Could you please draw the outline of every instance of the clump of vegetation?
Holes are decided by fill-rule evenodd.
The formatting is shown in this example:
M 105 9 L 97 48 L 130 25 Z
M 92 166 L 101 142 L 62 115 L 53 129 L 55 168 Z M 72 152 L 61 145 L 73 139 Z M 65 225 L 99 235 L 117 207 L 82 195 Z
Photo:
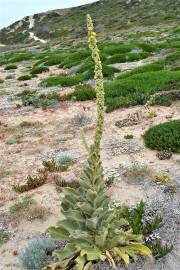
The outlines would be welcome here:
M 172 152 L 169 150 L 163 150 L 159 152 L 155 155 L 157 156 L 159 160 L 163 160 L 170 159 L 172 156 Z
M 62 191 L 64 187 L 65 188 L 67 187 L 71 188 L 76 189 L 80 187 L 79 181 L 72 179 L 68 181 L 63 179 L 60 177 L 59 176 L 55 176 L 54 179 L 56 186 L 58 191 Z
M 33 75 L 38 74 L 45 72 L 48 72 L 49 70 L 49 68 L 45 66 L 39 66 L 37 67 L 33 67 L 31 71 L 32 76 Z
M 167 244 L 163 246 L 159 240 L 154 243 L 150 244 L 150 247 L 152 251 L 154 257 L 157 259 L 161 258 L 165 256 L 173 250 L 173 246 L 172 245 L 168 246 Z
M 147 165 L 146 165 L 142 163 L 135 162 L 128 166 L 123 173 L 123 177 L 124 176 L 126 181 L 132 184 L 135 183 L 140 183 L 145 181 L 151 174 L 151 172 Z
M 169 176 L 162 172 L 158 173 L 155 175 L 155 180 L 157 184 L 162 184 L 166 183 L 170 180 Z
M 33 54 L 29 52 L 13 52 L 11 55 L 11 53 L 9 54 L 7 62 L 9 63 L 13 63 L 18 62 L 29 60 L 33 57 Z
M 22 92 L 18 94 L 17 93 L 17 97 L 21 99 L 23 106 L 31 106 L 31 105 L 35 107 L 36 108 L 41 108 L 45 109 L 49 106 L 51 106 L 57 104 L 61 99 L 59 93 L 55 91 L 51 92 L 47 94 L 44 94 L 36 95 L 36 91 L 30 91 L 26 90 Z
M 56 155 L 55 159 L 58 165 L 62 165 L 65 166 L 73 164 L 76 160 L 74 156 L 69 152 L 65 151 L 66 152 L 62 152 Z
M 154 63 L 150 64 L 147 64 L 140 67 L 135 68 L 131 71 L 125 72 L 122 74 L 121 74 L 116 78 L 119 79 L 123 79 L 131 76 L 135 74 L 143 73 L 147 72 L 156 71 L 162 70 L 164 69 L 164 65 L 161 63 Z
M 49 55 L 45 61 L 45 65 L 50 66 L 56 65 L 60 64 L 63 60 L 65 56 L 63 55 L 65 54 L 51 54 L 53 55 Z
M 17 184 L 19 185 L 14 185 L 13 187 L 16 192 L 18 192 L 22 193 L 36 188 L 43 185 L 45 182 L 46 184 L 46 182 L 48 178 L 48 174 L 45 172 L 41 173 L 43 174 L 33 177 L 29 175 L 27 178 L 26 183 L 26 184 L 21 185 Z
M 128 207 L 124 206 L 123 210 L 124 216 L 125 217 L 127 218 L 132 228 L 134 234 L 143 234 L 144 236 L 144 237 L 151 234 L 155 229 L 157 229 L 162 221 L 162 218 L 158 216 L 156 216 L 152 219 L 147 218 L 147 220 L 145 219 L 144 221 L 145 209 L 145 205 L 143 201 L 141 201 L 134 209 L 130 210 L 129 209 Z
M 53 160 L 46 160 L 48 161 L 44 160 L 43 163 L 44 168 L 45 166 L 45 170 L 47 170 L 49 172 L 55 172 L 62 171 L 62 170 L 61 166 L 57 165 L 57 163 Z
M 94 66 L 93 64 L 89 64 L 89 66 L 87 62 L 87 65 L 86 66 L 84 65 L 78 70 L 78 74 L 82 74 L 85 81 L 91 79 L 95 78 L 94 77 Z M 103 72 L 103 77 L 108 78 L 112 78 L 114 74 L 119 72 L 120 71 L 116 68 L 108 66 L 104 64 L 103 66 L 102 64 Z
M 1 85 L 4 81 L 5 80 L 0 79 L 0 83 Z
M 94 88 L 90 87 L 92 86 L 84 85 L 78 85 L 77 87 L 76 85 L 75 91 L 66 96 L 65 99 L 70 100 L 82 101 L 95 99 L 96 98 L 96 94 Z
M 12 75 L 7 75 L 5 79 L 8 80 L 13 79 L 15 77 Z
M 43 161 L 43 165 L 47 171 L 52 172 L 56 172 L 60 171 L 63 172 L 67 170 L 70 165 L 74 164 L 76 160 L 73 155 L 69 152 L 64 152 L 57 154 L 55 158 L 51 160 L 45 160 Z
M 9 145 L 15 144 L 17 141 L 15 136 L 10 136 L 5 139 L 5 143 Z
M 112 56 L 106 59 L 105 64 L 112 64 L 117 63 L 130 62 L 140 60 L 145 58 L 151 55 L 150 53 L 146 52 L 143 52 L 139 53 L 135 53 L 119 54 L 115 54 Z
M 34 203 L 35 202 L 32 197 L 33 196 L 28 195 L 24 197 L 16 202 L 10 207 L 9 212 L 10 210 L 10 215 L 12 219 L 18 219 L 20 217 L 25 217 L 23 216 L 27 213 L 27 209 L 31 209 L 30 208 Z
M 39 127 L 42 125 L 41 122 L 35 121 L 36 122 L 23 121 L 20 123 L 20 127 L 23 128 Z
M 83 127 L 91 123 L 92 121 L 90 117 L 88 117 L 85 113 L 81 113 L 76 115 L 71 119 L 71 124 L 74 126 L 79 127 Z
M 122 79 L 118 79 L 106 84 L 105 89 L 106 99 L 107 113 L 117 108 L 122 107 L 126 107 L 145 104 L 153 93 L 161 91 L 167 91 L 179 86 L 179 75 L 180 75 L 179 71 L 175 71 L 161 70 L 163 71 L 151 72 L 147 72 L 133 75 L 127 78 Z
M 157 117 L 157 116 L 156 112 L 152 111 L 149 111 L 148 114 L 148 118 L 152 118 Z
M 103 177 L 103 171 L 100 158 L 100 144 L 103 130 L 104 116 L 104 93 L 102 67 L 96 42 L 96 35 L 93 31 L 93 24 L 90 16 L 88 14 L 88 36 L 89 46 L 92 51 L 92 56 L 95 62 L 95 75 L 96 83 L 97 105 L 97 120 L 93 143 L 90 147 L 85 143 L 88 153 L 88 159 L 86 168 L 84 169 L 79 182 L 81 187 L 78 189 L 64 188 L 64 195 L 61 206 L 65 218 L 58 223 L 58 227 L 52 227 L 48 230 L 52 238 L 56 240 L 64 240 L 68 241 L 63 251 L 58 251 L 53 253 L 60 261 L 53 265 L 47 267 L 47 269 L 62 268 L 70 269 L 73 264 L 78 270 L 92 268 L 93 262 L 100 260 L 107 260 L 111 266 L 115 267 L 115 261 L 124 261 L 127 266 L 129 264 L 130 258 L 135 259 L 137 254 L 141 254 L 150 256 L 151 252 L 149 248 L 143 245 L 142 237 L 133 234 L 125 230 L 123 230 L 124 226 L 128 224 L 126 220 L 121 216 L 117 219 L 119 209 L 110 207 L 111 203 L 111 199 L 107 195 L 105 189 Z M 85 137 L 83 142 L 86 142 Z
M 158 229 L 161 226 L 162 222 L 162 217 L 158 215 L 152 216 L 145 212 L 145 205 L 143 201 L 141 201 L 134 209 L 130 210 L 128 207 L 124 206 L 122 209 L 123 216 L 128 220 L 134 233 L 137 234 L 143 234 L 144 237 L 147 245 L 152 251 L 153 254 L 156 259 L 158 259 L 166 255 L 173 250 L 173 246 L 168 247 L 167 245 L 162 245 L 161 241 L 156 239 L 152 240 L 154 238 L 150 236 L 152 236 L 154 231 Z
M 9 65 L 8 65 L 3 69 L 8 70 L 12 70 L 17 69 L 17 65 L 11 64 Z
M 32 77 L 29 75 L 23 75 L 17 78 L 19 79 L 17 80 L 22 81 L 31 80 Z
M 90 51 L 88 49 L 84 49 L 80 51 L 76 51 L 69 53 L 65 54 L 65 56 L 59 66 L 61 68 L 70 68 L 74 66 L 76 66 L 82 63 L 83 60 L 90 56 Z
M 36 219 L 42 219 L 42 220 L 46 217 L 48 212 L 46 208 L 42 206 L 39 206 L 35 200 L 29 195 L 27 195 L 13 204 L 9 209 L 10 217 L 13 221 L 17 221 L 17 222 L 22 219 L 25 219 L 29 221 L 32 221 Z
M 47 87 L 55 86 L 59 85 L 63 87 L 66 86 L 73 86 L 83 82 L 83 77 L 81 75 L 67 76 L 63 75 L 65 76 L 56 76 L 47 78 L 42 80 L 41 83 L 42 86 Z
M 123 137 L 126 139 L 133 139 L 135 137 L 131 134 L 128 134 Z
M 2 229 L 0 229 L 0 248 L 1 246 L 2 245 L 8 241 L 10 236 L 9 233 Z
M 53 252 L 56 248 L 56 242 L 48 238 L 44 237 L 43 238 L 39 238 L 32 241 L 28 244 L 28 245 L 23 251 L 19 257 L 21 263 L 25 269 L 30 270 L 40 270 L 50 262 L 51 262 L 54 260 L 52 254 Z
M 180 139 L 179 141 L 180 135 L 180 120 L 175 120 L 163 123 L 162 123 L 153 127 L 146 131 L 145 135 L 144 133 L 144 138 L 146 146 L 152 149 L 159 150 L 170 150 L 170 151 L 179 153 L 180 151 Z
M 115 178 L 112 174 L 112 176 L 109 176 L 105 181 L 105 185 L 108 187 L 112 186 L 113 182 L 114 184 Z

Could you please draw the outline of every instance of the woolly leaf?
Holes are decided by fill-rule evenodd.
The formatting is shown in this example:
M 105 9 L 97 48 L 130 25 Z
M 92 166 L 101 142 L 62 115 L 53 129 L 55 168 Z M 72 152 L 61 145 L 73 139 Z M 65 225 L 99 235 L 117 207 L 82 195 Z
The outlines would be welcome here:
M 87 260 L 92 261 L 100 259 L 101 251 L 96 247 L 89 248 L 91 247 L 84 249 L 83 248 L 81 252 L 81 256 L 82 256 L 86 255 L 87 259 Z
M 86 260 L 86 257 L 84 256 L 78 256 L 75 261 L 76 261 L 76 270 L 83 270 Z
M 69 236 L 69 233 L 64 227 L 60 226 L 58 227 L 50 227 L 48 230 L 48 232 L 53 239 L 56 240 L 67 240 Z
M 58 251 L 58 250 L 53 252 L 53 255 L 57 257 L 61 260 L 69 259 L 70 258 L 74 256 L 74 253 L 75 255 L 78 251 L 77 247 L 73 244 L 67 244 L 64 249 L 63 251 Z

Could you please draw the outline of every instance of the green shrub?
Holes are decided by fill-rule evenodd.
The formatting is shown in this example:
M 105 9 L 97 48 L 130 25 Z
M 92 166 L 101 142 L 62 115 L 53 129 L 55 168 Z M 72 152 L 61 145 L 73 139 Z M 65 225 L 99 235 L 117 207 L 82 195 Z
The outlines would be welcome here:
M 73 76 L 60 76 L 50 77 L 41 81 L 41 85 L 45 87 L 58 86 L 56 85 L 67 86 L 73 86 L 83 82 L 83 77 L 80 75 L 75 75 Z
M 130 62 L 135 61 L 146 58 L 147 57 L 151 54 L 150 53 L 144 52 L 140 53 L 134 53 L 120 54 L 116 54 L 106 59 L 105 64 L 121 63 L 126 62 Z
M 147 72 L 139 74 L 135 74 L 130 77 L 119 80 L 119 79 L 113 81 L 105 85 L 105 91 L 107 111 L 111 111 L 116 108 L 121 107 L 126 107 L 145 104 L 149 98 L 153 93 L 161 91 L 170 90 L 174 88 L 179 87 L 180 83 L 179 79 L 180 73 L 179 71 L 167 71 L 161 70 L 163 71 L 151 72 Z
M 156 258 L 154 259 L 158 259 L 161 258 L 165 256 L 173 250 L 173 246 L 172 245 L 168 246 L 166 243 L 166 245 L 162 245 L 160 241 L 159 240 L 154 243 L 150 244 L 150 247 L 152 251 L 153 255 Z
M 46 109 L 46 107 L 57 104 L 60 100 L 60 96 L 59 93 L 55 92 L 51 92 L 47 94 L 36 95 L 36 91 L 32 91 L 26 90 L 16 95 L 17 97 L 21 99 L 23 106 L 29 106 L 31 105 L 35 107 L 36 108 L 41 108 Z
M 80 86 L 76 86 L 75 91 L 72 93 L 71 93 L 65 97 L 67 99 L 72 100 L 70 99 L 75 99 L 76 101 L 80 101 L 91 100 L 96 98 L 96 94 L 94 89 L 90 86 L 86 85 L 78 85 Z
M 2 229 L 0 229 L 0 248 L 1 246 L 2 245 L 8 241 L 10 237 L 9 233 Z
M 56 155 L 55 160 L 56 161 L 58 165 L 69 165 L 74 163 L 75 162 L 75 158 L 74 155 L 67 151 L 63 152 L 62 152 Z
M 34 201 L 30 195 L 26 195 L 28 196 L 25 196 L 21 199 L 17 201 L 11 206 L 9 210 L 11 217 L 11 218 L 15 219 L 13 218 L 17 219 L 20 215 L 23 216 L 23 212 L 30 208 L 34 203 Z
M 5 143 L 9 145 L 15 144 L 16 142 L 17 141 L 15 136 L 10 136 L 5 139 Z
M 60 64 L 63 60 L 65 56 L 63 55 L 65 54 L 53 54 L 49 56 L 48 55 L 47 59 L 43 61 L 43 59 L 39 61 L 38 60 L 38 64 L 43 63 L 45 61 L 45 65 L 50 66 L 56 65 Z
M 129 44 L 111 44 L 107 45 L 102 48 L 102 52 L 108 54 L 112 55 L 115 54 L 122 54 L 130 52 L 133 48 L 133 45 Z
M 73 127 L 80 127 L 80 128 L 85 126 L 91 123 L 92 123 L 92 119 L 84 112 L 85 113 L 77 113 L 71 120 L 71 122 L 70 122 Z
M 2 84 L 4 82 L 1 78 L 0 80 L 0 84 Z
M 174 120 L 172 121 L 166 122 L 153 127 L 146 131 L 144 138 L 146 146 L 152 149 L 161 150 L 172 150 L 170 151 L 179 153 L 180 151 L 180 120 Z
M 7 66 L 3 69 L 7 70 L 10 70 L 17 69 L 17 66 L 12 64 Z
M 36 188 L 43 185 L 45 183 L 46 183 L 48 176 L 46 172 L 41 173 L 43 174 L 34 177 L 30 176 L 28 176 L 25 184 L 21 185 L 17 184 L 19 185 L 14 185 L 13 187 L 16 192 L 22 193 Z
M 9 57 L 8 62 L 11 63 L 19 62 L 27 60 L 30 60 L 33 56 L 33 54 L 29 52 L 24 52 L 20 53 L 12 53 L 11 57 Z
M 39 74 L 44 72 L 48 72 L 49 70 L 49 68 L 44 66 L 40 66 L 38 67 L 33 67 L 32 71 L 31 72 L 32 75 Z
M 128 166 L 123 173 L 123 175 L 126 181 L 131 184 L 144 183 L 144 182 L 151 174 L 151 172 L 147 165 L 146 165 L 142 163 L 134 162 Z
M 39 238 L 32 241 L 28 244 L 28 245 L 23 251 L 19 257 L 19 259 L 24 268 L 28 270 L 40 270 L 44 267 L 49 263 L 53 261 L 53 257 L 52 254 L 53 252 L 56 248 L 56 242 L 50 239 L 43 237 L 44 238 Z
M 12 75 L 7 75 L 5 79 L 7 80 L 14 79 L 14 76 Z
M 30 80 L 32 77 L 29 75 L 23 75 L 19 77 L 18 78 L 19 81 L 23 81 Z
M 68 53 L 66 54 L 64 58 L 59 67 L 62 68 L 70 68 L 74 66 L 78 65 L 82 63 L 82 59 L 83 60 L 90 56 L 90 51 L 88 50 L 82 50 L 78 52 Z
M 103 77 L 105 78 L 109 78 L 113 77 L 114 73 L 118 73 L 120 71 L 116 68 L 107 66 L 108 65 L 102 65 Z M 83 73 L 84 80 L 86 80 L 93 79 L 94 77 L 94 67 L 89 68 L 86 72 Z
M 116 79 L 123 79 L 131 76 L 135 74 L 143 73 L 147 72 L 156 71 L 162 70 L 164 69 L 164 65 L 161 63 L 154 63 L 150 64 L 144 65 L 140 67 L 138 67 L 136 68 L 131 71 L 125 72 L 124 73 L 119 75 Z
M 141 49 L 145 52 L 155 52 L 157 50 L 157 46 L 153 44 L 147 43 L 140 43 L 137 45 L 141 48 L 143 48 Z
M 155 182 L 158 184 L 163 184 L 167 183 L 170 179 L 170 177 L 166 174 L 162 172 L 160 172 L 156 174 L 155 177 Z
M 131 134 L 128 134 L 123 137 L 126 139 L 133 139 L 135 137 Z

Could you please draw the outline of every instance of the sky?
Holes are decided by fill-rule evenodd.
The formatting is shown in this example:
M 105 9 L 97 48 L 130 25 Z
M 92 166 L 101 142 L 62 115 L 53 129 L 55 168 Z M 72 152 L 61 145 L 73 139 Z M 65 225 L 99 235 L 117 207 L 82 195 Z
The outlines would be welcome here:
M 96 2 L 93 0 L 0 0 L 0 29 L 4 27 L 8 26 L 18 20 L 22 19 L 23 17 L 44 11 L 50 10 L 57 9 L 72 7 L 81 5 L 89 3 Z

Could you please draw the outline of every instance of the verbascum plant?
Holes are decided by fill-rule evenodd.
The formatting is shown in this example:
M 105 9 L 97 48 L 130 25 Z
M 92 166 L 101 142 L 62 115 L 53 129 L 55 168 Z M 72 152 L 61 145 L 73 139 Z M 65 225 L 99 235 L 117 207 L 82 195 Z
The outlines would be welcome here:
M 92 56 L 95 63 L 95 75 L 97 103 L 97 116 L 96 127 L 94 135 L 94 141 L 89 148 L 86 144 L 88 151 L 88 156 L 87 165 L 83 171 L 79 181 L 80 185 L 79 189 L 64 188 L 64 196 L 61 206 L 65 219 L 59 222 L 57 227 L 53 227 L 49 228 L 49 233 L 54 240 L 65 240 L 67 243 L 63 251 L 55 251 L 53 255 L 58 257 L 59 262 L 46 267 L 45 269 L 65 269 L 88 270 L 93 269 L 93 263 L 102 260 L 107 260 L 112 267 L 116 269 L 116 262 L 123 260 L 127 266 L 129 264 L 130 258 L 135 259 L 137 258 L 136 254 L 151 255 L 151 250 L 142 244 L 142 236 L 133 234 L 128 231 L 123 231 L 128 223 L 121 213 L 121 208 L 111 208 L 111 199 L 107 196 L 104 184 L 103 171 L 100 156 L 100 144 L 103 132 L 104 114 L 104 94 L 102 68 L 96 39 L 96 35 L 93 30 L 93 24 L 90 16 L 88 14 L 87 18 L 88 36 L 89 46 L 92 51 Z

